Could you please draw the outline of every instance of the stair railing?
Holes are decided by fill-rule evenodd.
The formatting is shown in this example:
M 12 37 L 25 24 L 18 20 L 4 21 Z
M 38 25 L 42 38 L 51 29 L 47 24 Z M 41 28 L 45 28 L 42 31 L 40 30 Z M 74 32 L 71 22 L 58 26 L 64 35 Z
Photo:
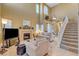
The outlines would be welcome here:
M 68 22 L 68 17 L 66 15 L 63 20 L 63 22 L 61 26 L 60 30 L 58 34 L 58 47 L 60 47 L 61 41 L 63 37 L 63 34 L 65 30 L 66 26 Z

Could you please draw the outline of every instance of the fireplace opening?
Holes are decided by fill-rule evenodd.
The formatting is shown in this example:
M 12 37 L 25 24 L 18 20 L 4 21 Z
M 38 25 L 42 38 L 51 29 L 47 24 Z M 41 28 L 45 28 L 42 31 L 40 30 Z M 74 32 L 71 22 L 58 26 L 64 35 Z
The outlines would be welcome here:
M 24 33 L 24 40 L 30 39 L 30 33 Z

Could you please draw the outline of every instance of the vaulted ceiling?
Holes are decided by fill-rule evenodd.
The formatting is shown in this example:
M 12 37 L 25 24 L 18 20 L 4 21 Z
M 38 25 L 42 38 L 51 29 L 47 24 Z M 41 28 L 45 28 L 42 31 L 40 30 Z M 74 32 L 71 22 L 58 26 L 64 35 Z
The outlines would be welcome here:
M 60 3 L 46 3 L 50 8 L 54 7 Z

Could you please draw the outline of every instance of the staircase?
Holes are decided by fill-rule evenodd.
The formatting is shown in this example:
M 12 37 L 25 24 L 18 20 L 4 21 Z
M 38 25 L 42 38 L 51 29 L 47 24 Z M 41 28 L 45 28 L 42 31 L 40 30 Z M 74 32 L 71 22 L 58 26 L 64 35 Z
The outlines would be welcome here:
M 73 22 L 69 22 L 67 25 L 63 35 L 63 37 L 61 41 L 60 48 L 67 50 L 74 53 L 78 54 L 78 26 L 77 22 L 71 23 Z

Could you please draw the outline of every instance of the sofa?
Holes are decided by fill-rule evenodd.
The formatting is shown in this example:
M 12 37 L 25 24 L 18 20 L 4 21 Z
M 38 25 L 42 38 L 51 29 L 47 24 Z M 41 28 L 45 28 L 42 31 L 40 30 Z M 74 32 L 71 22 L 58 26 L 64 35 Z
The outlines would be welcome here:
M 31 42 L 25 42 L 26 46 L 26 53 L 30 56 L 43 56 L 48 54 L 49 53 L 50 43 L 46 38 L 41 38 L 43 39 L 38 38 L 40 39 L 29 41 Z

